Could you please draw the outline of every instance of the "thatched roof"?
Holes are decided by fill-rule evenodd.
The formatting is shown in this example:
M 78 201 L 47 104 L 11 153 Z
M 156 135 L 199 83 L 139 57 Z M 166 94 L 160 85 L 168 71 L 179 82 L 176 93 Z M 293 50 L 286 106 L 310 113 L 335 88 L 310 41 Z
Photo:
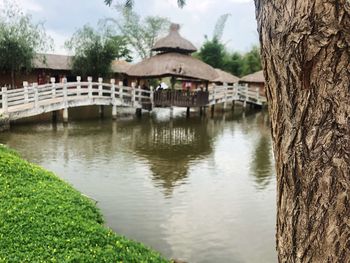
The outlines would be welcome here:
M 171 24 L 169 34 L 165 37 L 157 41 L 152 49 L 152 51 L 168 52 L 187 53 L 191 53 L 197 51 L 196 47 L 189 41 L 185 39 L 179 34 L 179 30 L 180 28 L 179 24 Z
M 216 69 L 218 68 L 215 69 L 218 75 L 218 76 L 213 82 L 230 83 L 238 83 L 239 79 L 239 78 L 231 74 L 220 69 Z
M 133 65 L 128 62 L 123 60 L 113 60 L 112 63 L 111 68 L 112 66 L 112 72 L 117 73 L 121 73 L 126 74 L 129 69 L 129 68 Z
M 70 56 L 63 55 L 47 54 L 37 54 L 37 57 L 33 60 L 34 68 L 41 69 L 66 70 L 71 70 L 71 61 L 72 57 Z
M 181 77 L 192 78 L 212 81 L 218 77 L 218 76 L 214 68 L 203 62 L 189 55 L 177 53 L 171 52 L 173 53 L 163 53 L 156 55 L 137 64 L 131 66 L 127 73 L 127 74 L 131 76 L 135 76 L 147 78 L 172 76 Z
M 263 71 L 259 71 L 252 74 L 243 77 L 238 81 L 241 83 L 265 83 L 265 79 L 263 73 Z
M 50 54 L 37 54 L 37 55 L 33 62 L 34 66 L 34 68 L 39 69 L 47 69 L 58 70 L 71 71 L 72 69 L 71 63 L 73 56 L 62 55 Z M 123 60 L 114 60 L 111 65 L 113 74 L 114 73 L 123 73 L 125 74 L 129 68 L 130 68 L 131 64 Z

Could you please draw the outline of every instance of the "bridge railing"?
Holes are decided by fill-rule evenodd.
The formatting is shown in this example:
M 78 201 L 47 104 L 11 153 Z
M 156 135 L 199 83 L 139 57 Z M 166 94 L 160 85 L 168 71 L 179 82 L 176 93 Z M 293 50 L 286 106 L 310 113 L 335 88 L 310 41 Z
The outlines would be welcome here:
M 253 87 L 249 87 L 245 85 L 236 84 L 232 86 L 229 86 L 225 84 L 220 86 L 214 84 L 210 91 L 209 98 L 209 104 L 212 105 L 220 103 L 226 103 L 230 101 L 240 100 L 240 101 L 253 103 L 261 105 L 262 103 L 266 102 L 266 98 L 260 95 L 259 88 Z
M 55 79 L 51 77 L 51 83 L 47 84 L 39 85 L 36 83 L 29 85 L 27 81 L 23 83 L 23 88 L 10 90 L 5 87 L 0 89 L 0 113 L 6 113 L 15 107 L 20 111 L 22 107 L 26 110 L 33 108 L 38 108 L 42 105 L 63 102 L 68 102 L 72 100 L 87 99 L 105 99 L 109 100 L 111 105 L 117 105 L 117 99 L 122 106 L 142 107 L 142 104 L 152 104 L 153 96 L 153 90 L 147 90 L 137 87 L 133 82 L 132 87 L 123 86 L 121 81 L 116 85 L 115 80 L 111 78 L 110 83 L 103 83 L 103 79 L 99 77 L 98 82 L 93 82 L 91 77 L 88 77 L 88 81 L 82 82 L 80 77 L 77 77 L 77 82 L 68 82 L 64 78 L 62 83 L 55 83 Z

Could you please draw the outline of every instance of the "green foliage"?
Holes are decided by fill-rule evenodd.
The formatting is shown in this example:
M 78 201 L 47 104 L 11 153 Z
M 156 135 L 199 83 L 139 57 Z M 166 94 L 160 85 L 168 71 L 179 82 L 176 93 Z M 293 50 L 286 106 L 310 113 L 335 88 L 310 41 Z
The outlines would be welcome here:
M 204 43 L 199 52 L 193 55 L 206 63 L 216 68 L 219 68 L 239 77 L 249 74 L 253 73 L 262 69 L 261 64 L 259 46 L 253 46 L 251 50 L 245 54 L 241 54 L 237 52 L 233 52 L 231 53 L 227 51 L 224 45 L 214 38 L 213 40 L 208 40 Z
M 220 43 L 218 39 L 214 38 L 213 40 L 207 40 L 204 44 L 200 49 L 198 56 L 201 60 L 215 68 L 223 68 L 224 64 L 225 50 L 225 46 L 221 43 Z
M 119 5 L 116 8 L 119 14 L 119 18 L 117 19 L 110 18 L 106 20 L 106 25 L 116 27 L 118 33 L 124 36 L 127 42 L 138 55 L 142 59 L 149 58 L 152 54 L 151 49 L 154 45 L 157 39 L 164 34 L 168 32 L 170 24 L 170 22 L 168 18 L 157 16 L 149 16 L 143 19 L 136 12 L 129 8 L 124 7 Z
M 253 46 L 253 48 L 243 56 L 243 62 L 241 74 L 244 75 L 250 74 L 258 71 L 262 69 L 261 64 L 260 50 L 258 46 Z
M 11 73 L 12 81 L 12 86 L 14 86 L 15 78 L 15 74 L 23 70 L 31 70 L 33 60 L 37 52 L 42 52 L 51 48 L 52 44 L 52 39 L 46 35 L 44 28 L 42 23 L 35 24 L 32 20 L 31 16 L 25 14 L 15 5 L 10 1 L 4 1 L 4 8 L 0 14 L 0 71 Z
M 161 257 L 159 253 L 153 251 L 141 244 L 117 235 L 102 225 L 103 221 L 101 214 L 91 200 L 83 196 L 69 185 L 61 180 L 53 174 L 35 165 L 25 161 L 12 151 L 0 145 L 0 262 L 169 262 Z
M 105 77 L 111 73 L 111 64 L 113 60 L 122 58 L 131 61 L 130 51 L 127 47 L 126 39 L 123 37 L 111 34 L 110 30 L 102 29 L 97 31 L 86 24 L 82 29 L 80 29 L 74 34 L 70 40 L 66 42 L 66 47 L 74 52 L 74 57 L 72 63 L 73 72 L 82 76 Z

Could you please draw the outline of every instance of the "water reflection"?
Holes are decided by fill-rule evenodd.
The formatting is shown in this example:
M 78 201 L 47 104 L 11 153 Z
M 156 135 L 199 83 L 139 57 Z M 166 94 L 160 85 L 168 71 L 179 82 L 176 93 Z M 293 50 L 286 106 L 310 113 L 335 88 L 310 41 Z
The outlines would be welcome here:
M 273 174 L 272 159 L 272 154 L 270 134 L 268 114 L 264 113 L 260 113 L 255 116 L 256 120 L 256 123 L 259 128 L 259 132 L 258 139 L 255 145 L 253 154 L 252 159 L 251 170 L 252 174 L 255 178 L 256 185 L 258 189 L 265 189 L 269 184 L 271 180 Z
M 138 131 L 136 135 L 138 139 L 135 142 L 134 149 L 137 154 L 148 161 L 152 175 L 156 185 L 162 187 L 166 196 L 170 196 L 174 187 L 178 186 L 186 182 L 189 167 L 192 161 L 196 159 L 203 159 L 212 152 L 211 143 L 212 139 L 207 130 L 199 127 L 206 127 L 206 121 L 199 118 L 186 119 L 182 118 L 169 120 L 169 122 L 155 123 L 151 120 L 146 123 L 143 123 L 142 128 Z

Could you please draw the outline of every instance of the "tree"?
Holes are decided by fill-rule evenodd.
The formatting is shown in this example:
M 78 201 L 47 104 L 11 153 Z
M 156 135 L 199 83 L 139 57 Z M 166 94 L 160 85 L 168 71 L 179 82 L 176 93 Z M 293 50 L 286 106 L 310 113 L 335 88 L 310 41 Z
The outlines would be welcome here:
M 245 54 L 244 55 L 242 59 L 242 69 L 241 74 L 243 75 L 247 75 L 261 70 L 262 69 L 261 64 L 260 51 L 258 46 L 253 46 L 251 50 Z
M 127 42 L 138 55 L 142 60 L 153 55 L 151 50 L 159 36 L 160 36 L 168 32 L 170 24 L 170 22 L 167 18 L 156 16 L 149 16 L 143 19 L 135 12 L 131 9 L 119 5 L 116 8 L 122 19 L 114 19 L 110 18 L 106 20 L 106 26 L 110 25 L 111 21 L 115 25 L 116 25 L 119 33 L 124 36 Z
M 255 0 L 258 30 L 260 37 L 262 60 L 266 82 L 267 95 L 272 129 L 272 134 L 277 176 L 277 246 L 279 262 L 350 262 L 350 203 L 349 199 L 350 185 L 350 117 L 350 89 L 350 39 L 349 35 L 350 13 L 350 2 L 346 0 L 330 0 L 316 1 L 312 0 L 276 1 Z
M 349 33 L 350 17 L 350 2 L 346 0 L 326 0 L 271 1 L 255 0 L 257 21 L 261 44 L 263 66 L 266 80 L 267 95 L 271 120 L 277 173 L 277 246 L 279 262 L 350 262 L 350 116 L 350 37 Z
M 236 76 L 242 76 L 242 70 L 244 62 L 243 61 L 243 56 L 238 52 L 233 52 L 232 54 L 228 54 L 228 52 L 224 58 L 224 64 L 223 69 L 226 71 L 231 73 Z
M 66 47 L 74 52 L 74 56 L 72 60 L 72 68 L 74 73 L 84 76 L 105 77 L 111 73 L 111 64 L 114 59 L 119 59 L 123 58 L 129 61 L 131 60 L 130 51 L 127 47 L 126 41 L 124 37 L 113 35 L 112 36 L 108 30 L 99 29 L 98 32 L 86 24 L 83 28 L 74 33 L 74 34 L 70 40 L 65 43 Z
M 15 80 L 16 74 L 24 70 L 30 70 L 32 67 L 34 58 L 37 56 L 37 52 L 43 52 L 51 48 L 52 43 L 52 39 L 46 35 L 44 28 L 42 23 L 35 24 L 32 20 L 31 16 L 25 14 L 15 5 L 8 1 L 4 1 L 4 8 L 0 14 L 0 71 L 11 74 L 11 86 L 15 88 Z
M 215 68 L 223 68 L 224 63 L 225 51 L 225 47 L 224 45 L 220 43 L 218 39 L 214 38 L 213 40 L 207 40 L 204 44 L 200 49 L 198 56 L 201 60 Z

